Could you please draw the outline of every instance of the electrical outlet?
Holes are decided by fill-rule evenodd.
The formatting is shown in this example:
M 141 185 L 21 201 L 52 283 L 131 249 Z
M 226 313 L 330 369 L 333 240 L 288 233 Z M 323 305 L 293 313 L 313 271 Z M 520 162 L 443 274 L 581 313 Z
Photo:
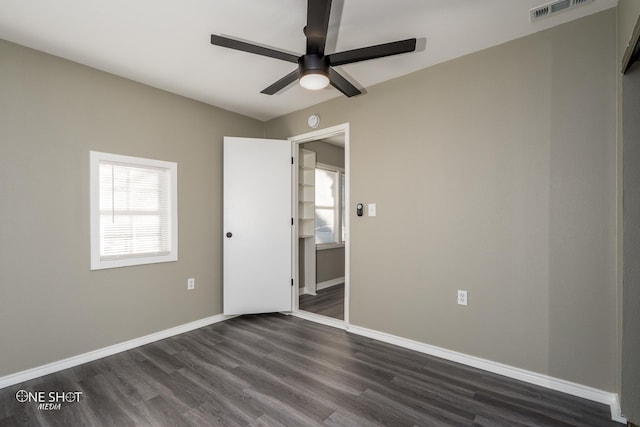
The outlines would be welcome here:
M 192 290 L 195 289 L 195 278 L 188 278 L 187 283 L 187 288 L 188 290 Z
M 467 292 L 467 291 L 462 290 L 458 290 L 457 293 L 457 301 L 458 305 L 466 306 L 468 305 Z

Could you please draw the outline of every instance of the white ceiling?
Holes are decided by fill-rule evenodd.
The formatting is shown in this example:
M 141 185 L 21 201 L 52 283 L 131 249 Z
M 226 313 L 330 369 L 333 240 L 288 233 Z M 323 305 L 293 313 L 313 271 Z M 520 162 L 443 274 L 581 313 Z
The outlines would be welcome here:
M 0 0 L 0 38 L 4 39 L 200 101 L 262 120 L 267 120 L 343 95 L 331 87 L 318 92 L 311 92 L 294 85 L 277 95 L 262 95 L 260 91 L 294 69 L 295 64 L 210 45 L 210 33 L 226 35 L 298 54 L 304 53 L 305 39 L 302 32 L 306 19 L 306 0 Z M 337 67 L 360 87 L 367 87 L 420 69 L 613 7 L 618 0 L 599 0 L 533 23 L 529 22 L 529 9 L 544 4 L 545 0 L 334 0 L 326 52 L 330 53 L 413 37 L 426 39 L 426 47 L 418 52 Z

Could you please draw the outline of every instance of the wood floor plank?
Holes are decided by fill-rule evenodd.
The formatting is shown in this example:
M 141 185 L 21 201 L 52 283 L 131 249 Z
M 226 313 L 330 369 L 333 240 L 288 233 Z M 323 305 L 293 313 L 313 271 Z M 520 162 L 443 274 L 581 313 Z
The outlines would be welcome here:
M 436 406 L 438 410 L 451 408 L 450 411 L 454 413 L 461 411 L 469 412 L 479 415 L 486 416 L 490 419 L 499 420 L 504 425 L 527 425 L 527 418 L 516 412 L 509 411 L 502 408 L 489 405 L 476 401 L 474 398 L 475 393 L 469 394 L 465 392 L 461 393 L 448 388 L 446 383 L 427 383 L 421 380 L 403 376 L 397 376 L 392 382 L 391 388 L 400 387 L 395 389 L 395 393 L 402 394 L 409 403 L 413 400 L 417 401 L 419 405 L 425 403 Z
M 216 418 L 223 419 L 231 423 L 236 422 L 245 425 L 251 422 L 261 416 L 263 412 L 256 403 L 252 401 L 244 391 L 248 386 L 242 390 L 238 390 L 235 386 L 229 387 L 228 383 L 221 381 L 219 377 L 208 375 L 205 371 L 197 372 L 194 370 L 185 370 L 183 374 L 188 379 L 193 382 L 194 386 L 199 388 L 207 401 L 198 407 L 195 413 L 200 413 L 208 407 L 216 411 Z M 190 410 L 186 412 L 195 412 Z
M 359 378 L 349 377 L 341 372 L 323 365 L 306 360 L 302 362 L 295 360 L 293 355 L 285 356 L 278 354 L 273 354 L 265 358 L 265 367 L 267 363 L 273 363 L 277 370 L 284 373 L 285 378 L 294 378 L 298 381 L 313 387 L 321 389 L 338 396 L 351 395 L 357 396 L 365 390 L 371 383 L 359 380 Z
M 182 358 L 194 364 L 186 368 L 182 368 L 179 372 L 184 376 L 190 378 L 194 381 L 203 378 L 210 378 L 215 380 L 215 388 L 221 391 L 228 393 L 238 392 L 246 388 L 251 385 L 244 381 L 236 375 L 234 375 L 235 369 L 224 369 L 208 361 L 192 355 L 187 350 L 181 353 Z M 212 384 L 202 384 L 203 387 L 212 387 Z
M 174 426 L 384 426 L 571 426 L 620 426 L 611 421 L 607 406 L 387 344 L 291 316 L 268 314 L 242 316 L 0 390 L 0 426 L 127 426 L 131 425 Z M 15 396 L 17 390 L 38 391 L 82 391 L 82 399 L 53 411 L 39 410 L 35 402 L 18 403 Z
M 587 407 L 584 406 L 584 399 L 556 391 L 546 389 L 530 384 L 523 383 L 519 381 L 502 377 L 492 373 L 483 373 L 482 390 L 490 389 L 495 392 L 515 396 L 522 394 L 523 395 L 536 398 L 543 402 L 548 402 L 552 405 L 565 411 L 570 411 L 575 414 L 578 413 L 584 417 L 599 419 L 606 421 L 610 421 L 610 407 L 606 405 L 593 402 Z M 603 425 L 616 425 L 604 422 Z
M 215 364 L 224 369 L 234 368 L 241 365 L 242 361 L 225 353 L 221 352 L 219 347 L 210 345 L 190 336 L 185 336 L 181 341 L 186 347 L 188 353 L 203 360 L 207 360 L 210 363 Z
M 276 397 L 261 392 L 252 388 L 247 388 L 246 393 L 263 408 L 266 415 L 280 424 L 287 426 L 307 426 L 311 427 L 324 425 L 320 420 L 313 418 L 302 412 L 296 407 L 289 405 Z
M 261 416 L 253 422 L 247 425 L 250 427 L 287 427 L 286 425 L 272 418 L 266 414 L 264 414 Z
M 305 416 L 318 421 L 323 420 L 336 410 L 330 402 L 311 399 L 306 395 L 285 382 L 277 373 L 268 372 L 260 367 L 244 365 L 233 370 L 236 374 L 252 385 L 246 389 L 256 391 L 266 396 L 270 396 L 272 402 L 277 401 L 282 405 L 291 408 L 296 408 L 296 411 Z
M 167 374 L 170 374 L 184 367 L 184 363 L 172 355 L 163 351 L 155 342 L 138 348 L 139 353 L 156 366 Z
M 394 402 L 391 406 L 404 406 L 417 413 L 430 414 L 434 419 L 438 419 L 440 423 L 469 425 L 476 415 L 476 414 L 469 405 L 463 405 L 464 399 L 453 399 L 444 397 L 439 393 L 434 393 L 427 395 L 415 392 L 414 387 L 406 387 L 401 383 L 392 381 L 385 384 L 378 384 L 366 391 L 370 394 L 375 393 L 379 396 L 382 396 L 390 402 Z M 468 401 L 473 398 L 467 398 Z
M 485 417 L 479 414 L 474 420 L 473 427 L 502 427 L 506 426 L 513 427 L 535 427 L 535 425 L 528 423 L 521 423 L 508 419 L 497 419 L 494 417 L 491 419 Z
M 344 283 L 317 291 L 317 295 L 300 295 L 299 300 L 299 306 L 300 310 L 306 311 L 341 320 L 344 320 L 344 302 L 345 296 Z
M 474 416 L 468 413 L 461 408 L 457 408 L 455 412 L 448 412 L 440 410 L 436 411 L 434 406 L 431 406 L 427 412 L 422 408 L 413 407 L 400 395 L 394 395 L 387 393 L 383 393 L 368 389 L 358 399 L 367 403 L 370 407 L 394 417 L 394 424 L 401 425 L 436 425 L 459 426 L 466 426 L 470 425 Z
M 188 418 L 184 415 L 179 406 L 176 406 L 175 401 L 171 399 L 166 399 L 164 396 L 160 395 L 148 400 L 140 403 L 138 407 L 145 417 L 147 425 L 162 427 L 166 426 L 179 427 L 190 427 L 191 423 Z
M 135 404 L 141 401 L 148 400 L 158 395 L 158 391 L 154 385 L 149 383 L 140 372 L 139 368 L 130 366 L 124 366 L 119 369 L 112 369 L 103 373 L 107 380 L 116 388 L 122 391 L 128 398 L 131 403 Z
M 111 372 L 104 372 L 81 382 L 80 386 L 83 392 L 83 400 L 76 405 L 82 405 L 85 399 L 89 408 L 95 415 L 95 419 L 101 420 L 107 412 L 111 418 L 114 425 L 121 423 L 124 425 L 138 425 L 144 421 L 144 417 L 138 409 L 135 403 L 145 401 L 141 399 L 133 399 L 127 393 L 128 389 L 120 387 L 117 383 L 115 384 L 108 379 Z
M 327 419 L 324 424 L 330 427 L 376 427 L 382 425 L 381 422 L 367 417 L 363 414 L 347 410 L 338 410 Z
M 248 422 L 238 422 L 232 417 L 227 408 L 224 408 L 207 402 L 198 407 L 191 410 L 184 414 L 185 417 L 189 422 L 191 426 L 197 426 L 208 427 L 212 426 L 231 427 L 242 427 L 255 420 L 252 419 L 246 421 Z

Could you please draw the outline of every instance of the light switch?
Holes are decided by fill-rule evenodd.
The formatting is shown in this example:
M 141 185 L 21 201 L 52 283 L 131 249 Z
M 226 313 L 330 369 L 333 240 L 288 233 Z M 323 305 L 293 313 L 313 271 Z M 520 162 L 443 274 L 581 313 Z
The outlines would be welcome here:
M 373 217 L 375 217 L 377 212 L 376 211 L 376 204 L 374 203 L 369 203 L 368 206 L 368 216 Z

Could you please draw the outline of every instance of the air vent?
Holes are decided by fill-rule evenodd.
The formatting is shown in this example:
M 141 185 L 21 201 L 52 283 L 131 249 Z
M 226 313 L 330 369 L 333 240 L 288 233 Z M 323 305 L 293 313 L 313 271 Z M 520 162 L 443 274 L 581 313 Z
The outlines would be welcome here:
M 556 0 L 556 1 L 534 8 L 530 10 L 530 21 L 532 22 L 570 9 L 579 6 L 592 2 L 594 0 Z

